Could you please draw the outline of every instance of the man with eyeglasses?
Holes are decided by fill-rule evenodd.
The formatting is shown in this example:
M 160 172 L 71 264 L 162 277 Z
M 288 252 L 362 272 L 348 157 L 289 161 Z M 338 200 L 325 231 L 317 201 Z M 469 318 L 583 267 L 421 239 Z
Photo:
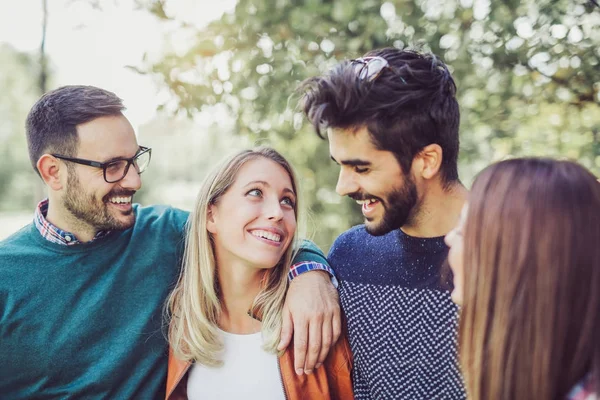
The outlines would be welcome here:
M 347 319 L 350 342 L 354 358 L 353 382 L 356 399 L 464 399 L 465 395 L 457 362 L 456 341 L 457 311 L 442 281 L 440 270 L 447 253 L 443 238 L 455 225 L 466 197 L 466 190 L 459 181 L 457 169 L 459 116 L 455 84 L 447 66 L 432 54 L 389 48 L 370 52 L 361 58 L 340 63 L 326 75 L 309 79 L 301 87 L 303 109 L 320 137 L 328 136 L 331 159 L 341 168 L 335 191 L 354 200 L 360 205 L 365 225 L 356 226 L 338 237 L 330 250 L 329 259 L 340 281 L 340 299 Z
M 122 101 L 112 92 L 89 86 L 67 86 L 47 93 L 34 105 L 27 118 L 27 138 L 32 165 L 47 187 L 49 196 L 38 205 L 33 223 L 0 243 L 0 396 L 4 399 L 59 398 L 159 399 L 165 396 L 168 349 L 162 326 L 163 305 L 178 276 L 188 212 L 168 207 L 133 205 L 134 196 L 141 186 L 140 174 L 150 165 L 151 149 L 139 145 L 131 125 L 124 115 Z M 325 357 L 331 343 L 320 335 L 336 339 L 340 329 L 338 297 L 326 272 L 303 273 L 315 270 L 331 271 L 321 252 L 311 246 L 301 249 L 289 274 L 295 277 L 290 287 L 285 313 L 287 332 L 282 333 L 282 347 L 288 346 L 293 330 L 297 369 L 307 373 Z

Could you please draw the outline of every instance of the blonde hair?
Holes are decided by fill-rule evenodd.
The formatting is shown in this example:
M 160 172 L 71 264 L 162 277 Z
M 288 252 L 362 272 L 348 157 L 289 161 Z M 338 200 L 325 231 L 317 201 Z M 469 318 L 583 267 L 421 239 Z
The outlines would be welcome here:
M 187 233 L 182 268 L 177 284 L 167 300 L 165 311 L 169 322 L 168 339 L 176 357 L 183 360 L 192 361 L 209 366 L 218 366 L 222 364 L 219 354 L 223 347 L 218 328 L 218 323 L 221 312 L 221 303 L 219 297 L 219 287 L 216 271 L 216 260 L 211 236 L 207 229 L 207 216 L 209 205 L 216 204 L 234 183 L 240 170 L 247 162 L 260 158 L 272 160 L 284 168 L 289 175 L 297 200 L 293 207 L 298 221 L 298 199 L 297 180 L 290 164 L 274 149 L 266 147 L 259 147 L 254 149 L 241 151 L 225 160 L 210 172 L 206 177 L 197 196 L 195 206 L 186 226 Z M 295 234 L 288 248 L 277 266 L 264 271 L 261 289 L 249 311 L 261 317 L 263 341 L 265 350 L 275 353 L 280 337 L 282 322 L 282 312 L 288 285 L 287 272 L 293 258 L 297 238 Z

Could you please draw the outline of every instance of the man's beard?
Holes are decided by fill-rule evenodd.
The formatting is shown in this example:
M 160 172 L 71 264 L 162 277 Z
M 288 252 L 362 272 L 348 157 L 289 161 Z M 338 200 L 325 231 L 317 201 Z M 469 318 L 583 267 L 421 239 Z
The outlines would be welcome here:
M 380 222 L 376 224 L 369 225 L 370 220 L 366 220 L 365 227 L 368 233 L 374 236 L 379 236 L 384 235 L 405 225 L 413 216 L 413 212 L 417 206 L 418 198 L 415 182 L 409 174 L 404 174 L 404 184 L 400 187 L 395 189 L 384 199 L 379 198 L 380 204 L 384 207 L 384 212 Z
M 119 220 L 112 215 L 109 211 L 107 203 L 109 198 L 115 196 L 131 196 L 135 193 L 132 191 L 112 191 L 106 195 L 103 199 L 99 200 L 92 194 L 86 193 L 74 171 L 69 171 L 68 176 L 68 186 L 64 201 L 64 205 L 67 210 L 82 223 L 92 226 L 97 231 L 122 230 L 126 229 L 132 226 L 134 221 L 133 209 L 126 213 L 122 213 L 123 216 L 131 216 L 126 220 Z

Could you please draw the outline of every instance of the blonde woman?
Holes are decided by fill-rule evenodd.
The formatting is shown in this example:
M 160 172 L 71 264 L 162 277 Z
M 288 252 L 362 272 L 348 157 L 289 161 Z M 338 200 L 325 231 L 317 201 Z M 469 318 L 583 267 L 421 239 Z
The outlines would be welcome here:
M 295 248 L 298 206 L 297 182 L 290 164 L 278 153 L 268 147 L 241 152 L 228 159 L 207 176 L 200 190 L 188 230 L 183 269 L 178 284 L 168 299 L 170 355 L 166 399 L 236 399 L 240 398 L 281 399 L 353 399 L 350 376 L 351 357 L 345 337 L 332 348 L 322 367 L 307 375 L 296 375 L 294 369 L 293 350 L 289 349 L 281 354 L 277 352 L 282 324 L 282 311 L 288 284 L 287 276 Z

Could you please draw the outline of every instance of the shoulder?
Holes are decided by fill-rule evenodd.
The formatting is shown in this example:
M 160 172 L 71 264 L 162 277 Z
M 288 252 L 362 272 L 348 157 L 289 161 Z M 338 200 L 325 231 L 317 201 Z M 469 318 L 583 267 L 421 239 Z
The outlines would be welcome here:
M 334 250 L 338 251 L 349 247 L 357 243 L 357 242 L 361 242 L 365 235 L 368 235 L 364 225 L 358 225 L 351 228 L 338 236 L 334 242 L 332 246 L 330 251 L 333 252 Z
M 398 249 L 397 232 L 393 231 L 385 235 L 379 236 L 374 236 L 368 233 L 364 225 L 358 225 L 341 234 L 335 241 L 329 251 L 328 258 L 332 267 L 336 272 L 340 280 L 350 280 L 358 278 L 356 274 L 362 271 L 370 271 L 369 276 L 378 268 L 383 268 L 387 270 L 388 261 L 397 260 L 398 254 Z
M 32 229 L 34 229 L 33 223 L 30 223 L 0 242 L 0 254 L 3 254 L 14 249 L 16 249 L 29 242 L 32 238 Z
M 39 246 L 35 236 L 36 232 L 36 228 L 31 223 L 0 242 L 0 272 L 12 271 L 20 274 L 22 263 L 31 261 L 31 256 L 43 250 L 42 246 Z M 4 275 L 0 282 L 5 279 Z
M 357 225 L 338 236 L 332 245 L 329 252 L 328 257 L 330 261 L 338 259 L 345 259 L 355 252 L 356 245 L 360 244 L 363 240 L 364 235 L 368 234 L 365 229 L 364 225 Z
M 350 265 L 354 265 L 359 259 L 355 258 L 361 254 L 361 249 L 364 249 L 366 236 L 369 235 L 366 231 L 364 225 L 357 225 L 342 234 L 335 240 L 330 249 L 328 255 L 328 259 L 337 272 L 340 273 L 340 268 Z
M 138 218 L 177 218 L 187 220 L 189 212 L 180 209 L 165 205 L 161 205 L 143 206 L 139 204 L 134 204 L 134 209 Z
M 143 206 L 136 204 L 134 206 L 134 211 L 136 214 L 136 225 L 141 225 L 141 227 L 154 227 L 163 229 L 166 228 L 172 228 L 175 232 L 183 233 L 187 221 L 189 216 L 189 212 L 172 207 L 163 205 Z

